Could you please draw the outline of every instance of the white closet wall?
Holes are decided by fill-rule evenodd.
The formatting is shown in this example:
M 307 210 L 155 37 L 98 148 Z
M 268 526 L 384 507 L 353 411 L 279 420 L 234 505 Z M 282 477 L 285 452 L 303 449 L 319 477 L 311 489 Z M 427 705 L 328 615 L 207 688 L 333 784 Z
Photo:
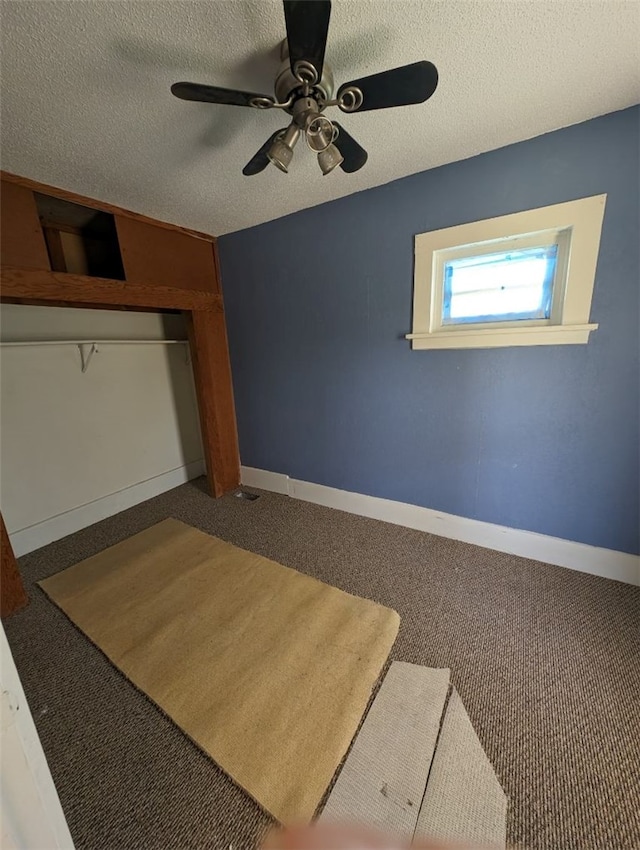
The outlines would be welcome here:
M 17 556 L 203 473 L 202 450 L 191 367 L 186 344 L 163 344 L 161 340 L 186 338 L 182 317 L 143 313 L 4 305 L 0 311 L 1 340 L 0 357 L 0 504 Z M 85 374 L 81 370 L 82 358 L 75 340 L 96 341 L 98 350 L 92 356 Z M 70 344 L 56 345 L 36 344 L 54 340 L 67 340 Z M 15 341 L 31 341 L 35 344 L 14 346 Z M 100 340 L 111 340 L 111 344 L 100 345 Z

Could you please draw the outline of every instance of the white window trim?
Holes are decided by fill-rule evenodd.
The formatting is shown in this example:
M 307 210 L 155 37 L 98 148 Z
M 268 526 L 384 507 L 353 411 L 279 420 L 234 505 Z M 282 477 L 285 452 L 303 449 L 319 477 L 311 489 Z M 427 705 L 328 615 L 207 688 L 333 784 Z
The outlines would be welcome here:
M 416 235 L 412 334 L 405 335 L 414 349 L 478 348 L 559 344 L 585 344 L 598 325 L 589 323 L 589 318 L 606 196 L 605 194 Z M 493 323 L 478 327 L 441 325 L 443 276 L 442 271 L 443 257 L 449 258 L 455 255 L 457 249 L 477 243 L 513 241 L 514 248 L 527 241 L 527 235 L 550 230 L 561 242 L 570 232 L 571 240 L 564 290 L 555 292 L 551 320 L 542 324 L 538 321 L 511 323 Z M 490 249 L 485 246 L 479 246 L 478 254 Z

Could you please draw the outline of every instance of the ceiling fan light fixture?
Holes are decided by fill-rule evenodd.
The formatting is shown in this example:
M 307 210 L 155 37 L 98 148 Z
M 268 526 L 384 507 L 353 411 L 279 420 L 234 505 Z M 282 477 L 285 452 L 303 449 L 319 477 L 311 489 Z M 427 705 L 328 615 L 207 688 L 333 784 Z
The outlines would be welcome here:
M 310 149 L 317 153 L 319 153 L 326 149 L 335 139 L 337 133 L 331 121 L 325 116 L 319 115 L 311 118 L 308 123 L 306 129 L 306 140 Z
M 331 143 L 317 155 L 319 165 L 324 176 L 327 175 L 343 162 L 344 158 L 336 146 L 332 143 Z
M 300 130 L 293 122 L 283 134 L 277 137 L 272 144 L 267 153 L 268 160 L 282 171 L 288 174 L 288 168 L 293 157 L 293 149 L 300 135 Z

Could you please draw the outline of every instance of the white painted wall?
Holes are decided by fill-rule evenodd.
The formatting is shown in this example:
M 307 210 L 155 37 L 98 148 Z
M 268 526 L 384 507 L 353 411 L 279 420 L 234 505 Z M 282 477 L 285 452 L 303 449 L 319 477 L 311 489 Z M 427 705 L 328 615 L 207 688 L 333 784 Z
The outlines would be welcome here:
M 8 850 L 73 850 L 73 843 L 48 766 L 3 628 L 0 626 L 0 756 L 2 783 L 0 796 L 1 834 L 0 846 Z
M 98 350 L 83 375 L 79 348 L 73 344 L 51 346 L 39 344 L 15 347 L 3 344 L 0 349 L 0 505 L 17 554 L 21 554 L 182 482 L 202 472 L 202 451 L 192 373 L 186 344 L 130 344 L 126 340 L 158 340 L 185 337 L 181 316 L 164 317 L 156 314 L 5 305 L 0 312 L 0 325 L 3 343 L 20 340 L 98 340 Z M 101 346 L 103 339 L 123 341 Z
M 57 308 L 3 304 L 0 308 L 0 337 L 1 341 L 68 339 L 96 336 L 100 339 L 161 339 L 165 338 L 186 339 L 186 327 L 181 314 L 162 314 L 150 312 L 135 312 L 120 310 L 103 310 L 68 308 Z

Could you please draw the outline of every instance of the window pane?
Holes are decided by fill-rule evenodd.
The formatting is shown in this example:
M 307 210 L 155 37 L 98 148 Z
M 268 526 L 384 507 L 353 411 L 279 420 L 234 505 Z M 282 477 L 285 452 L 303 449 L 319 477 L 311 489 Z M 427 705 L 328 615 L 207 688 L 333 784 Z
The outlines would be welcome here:
M 558 245 L 553 245 L 451 260 L 444 264 L 443 324 L 452 324 L 518 320 L 523 319 L 548 319 L 550 315 L 552 290 L 556 264 Z

